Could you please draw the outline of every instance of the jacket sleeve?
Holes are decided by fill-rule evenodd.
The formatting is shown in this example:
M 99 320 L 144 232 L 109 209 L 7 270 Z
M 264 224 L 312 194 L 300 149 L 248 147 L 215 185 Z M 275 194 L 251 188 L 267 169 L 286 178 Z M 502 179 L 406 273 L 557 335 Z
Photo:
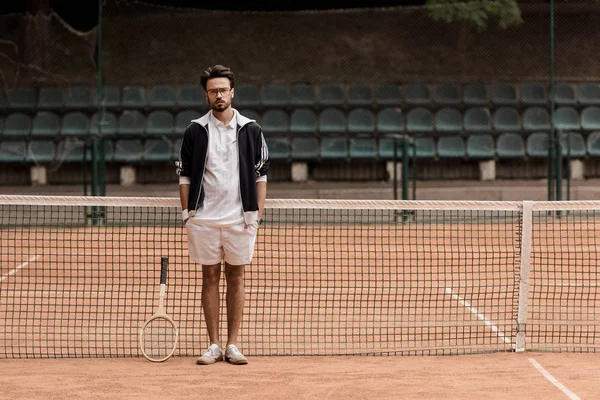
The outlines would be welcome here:
M 256 178 L 267 175 L 267 173 L 270 163 L 268 149 L 260 126 L 256 137 L 255 148 L 255 174 Z
M 191 131 L 191 124 L 185 131 L 179 154 L 179 158 L 176 162 L 176 171 L 177 175 L 187 177 L 191 177 L 191 165 L 193 150 L 193 141 Z

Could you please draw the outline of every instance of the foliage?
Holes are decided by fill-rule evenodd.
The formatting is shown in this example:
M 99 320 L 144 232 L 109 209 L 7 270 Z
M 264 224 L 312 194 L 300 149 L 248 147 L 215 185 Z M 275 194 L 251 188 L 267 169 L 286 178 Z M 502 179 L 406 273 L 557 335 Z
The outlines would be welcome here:
M 496 20 L 499 27 L 504 29 L 512 25 L 516 25 L 522 23 L 521 12 L 516 0 L 427 0 L 426 5 L 432 18 L 436 20 L 441 20 L 449 23 L 457 21 L 470 23 L 481 31 L 487 28 L 492 21 Z

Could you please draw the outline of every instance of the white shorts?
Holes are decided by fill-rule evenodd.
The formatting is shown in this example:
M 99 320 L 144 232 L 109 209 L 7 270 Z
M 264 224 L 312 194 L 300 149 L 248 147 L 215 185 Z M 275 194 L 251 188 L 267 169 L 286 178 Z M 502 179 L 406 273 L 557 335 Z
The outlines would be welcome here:
M 189 253 L 191 259 L 200 264 L 205 265 L 212 265 L 220 263 L 222 260 L 231 265 L 249 265 L 253 256 L 258 226 L 254 225 L 246 225 L 242 223 L 229 227 L 211 227 L 197 224 L 189 220 L 186 224 Z

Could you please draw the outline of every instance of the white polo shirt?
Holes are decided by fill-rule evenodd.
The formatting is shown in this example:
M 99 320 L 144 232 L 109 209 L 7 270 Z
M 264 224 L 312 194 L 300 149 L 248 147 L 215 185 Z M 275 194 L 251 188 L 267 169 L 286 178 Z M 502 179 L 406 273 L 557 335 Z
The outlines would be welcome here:
M 202 183 L 205 195 L 202 206 L 198 209 L 196 215 L 192 218 L 192 222 L 208 226 L 221 227 L 232 226 L 243 222 L 243 206 L 240 192 L 239 169 L 239 155 L 237 139 L 237 111 L 233 109 L 234 113 L 232 120 L 223 125 L 211 112 L 209 116 L 207 158 Z

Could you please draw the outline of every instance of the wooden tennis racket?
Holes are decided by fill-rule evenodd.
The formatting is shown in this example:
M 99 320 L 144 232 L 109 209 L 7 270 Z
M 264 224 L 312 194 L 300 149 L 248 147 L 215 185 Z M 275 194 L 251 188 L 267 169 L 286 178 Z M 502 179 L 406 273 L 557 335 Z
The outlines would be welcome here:
M 166 288 L 166 283 L 168 264 L 168 258 L 162 257 L 161 262 L 160 285 L 159 306 L 155 313 L 145 322 L 140 330 L 140 336 L 139 340 L 142 353 L 147 359 L 153 362 L 163 362 L 170 358 L 175 352 L 179 335 L 178 329 L 175 323 L 166 313 L 164 307 L 164 299 Z

